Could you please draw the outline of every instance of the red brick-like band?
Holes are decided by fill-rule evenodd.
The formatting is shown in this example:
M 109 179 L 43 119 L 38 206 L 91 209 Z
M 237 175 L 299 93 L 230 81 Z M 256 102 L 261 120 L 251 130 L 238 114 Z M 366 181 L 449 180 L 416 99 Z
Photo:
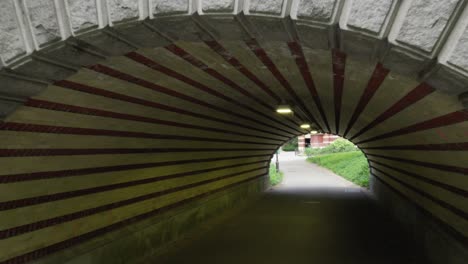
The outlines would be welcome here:
M 87 175 L 90 174 L 103 173 L 119 171 L 142 169 L 164 166 L 187 164 L 203 162 L 213 162 L 218 161 L 239 159 L 252 158 L 263 158 L 269 155 L 267 154 L 263 154 L 261 155 L 245 155 L 216 158 L 194 159 L 156 162 L 148 163 L 130 164 L 111 166 L 97 167 L 74 169 L 51 171 L 47 171 L 24 173 L 4 175 L 0 175 L 0 183 L 3 184 L 7 183 L 27 181 L 48 179 Z
M 421 100 L 435 91 L 435 89 L 425 83 L 422 83 L 408 93 L 389 108 L 368 124 L 358 132 L 351 137 L 350 140 L 354 140 L 356 138 L 362 135 L 379 124 L 392 117 L 403 110 Z
M 406 127 L 393 131 L 380 135 L 356 142 L 354 143 L 357 145 L 379 140 L 408 134 L 423 131 L 432 129 L 440 127 L 452 125 L 468 121 L 468 110 L 461 110 L 450 113 L 428 120 Z
M 342 137 L 346 137 L 351 129 L 375 94 L 383 82 L 390 71 L 388 69 L 384 68 L 382 64 L 378 63 L 376 66 L 374 71 L 356 107 L 345 131 Z
M 96 136 L 115 137 L 139 138 L 152 139 L 179 140 L 185 140 L 192 141 L 190 140 L 212 142 L 220 142 L 265 145 L 276 146 L 283 141 L 278 141 L 278 143 L 270 143 L 251 141 L 243 141 L 229 140 L 209 138 L 189 136 L 183 136 L 159 134 L 148 133 L 142 132 L 124 131 L 100 129 L 82 128 L 57 126 L 23 123 L 8 122 L 0 123 L 0 131 L 7 131 L 26 132 L 39 133 L 58 134 L 79 135 Z
M 344 84 L 345 72 L 346 58 L 346 54 L 338 50 L 334 49 L 332 52 L 332 59 L 333 81 L 334 101 L 335 123 L 335 134 L 340 135 L 340 126 L 342 103 L 343 90 Z
M 239 101 L 225 95 L 211 88 L 180 73 L 170 69 L 140 54 L 135 52 L 131 52 L 125 55 L 125 56 L 154 70 L 158 71 L 166 75 L 176 79 L 187 84 L 196 89 L 217 97 L 225 101 L 236 105 L 240 107 L 248 110 L 254 113 L 272 121 L 283 126 L 285 126 L 293 130 L 293 131 L 300 132 L 297 127 L 297 123 L 293 126 L 274 118 L 271 114 L 272 109 L 268 110 L 269 115 L 250 106 L 239 102 Z
M 158 215 L 189 203 L 203 198 L 208 196 L 243 184 L 249 182 L 265 177 L 265 174 L 261 174 L 244 180 L 195 196 L 157 209 L 129 218 L 105 227 L 97 229 L 81 235 L 56 243 L 12 258 L 1 262 L 0 264 L 21 264 L 30 262 L 71 247 L 81 243 L 85 242 L 113 231 L 115 231 L 138 222 Z

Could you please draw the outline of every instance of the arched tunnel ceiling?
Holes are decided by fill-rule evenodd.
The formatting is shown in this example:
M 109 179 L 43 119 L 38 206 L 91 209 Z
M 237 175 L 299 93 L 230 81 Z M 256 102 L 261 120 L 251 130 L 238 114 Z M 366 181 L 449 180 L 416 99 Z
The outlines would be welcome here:
M 5 263 L 23 263 L 44 258 L 54 253 L 99 239 L 104 235 L 155 215 L 167 208 L 237 185 L 264 178 L 271 155 L 285 141 L 304 132 L 298 125 L 308 121 L 321 130 L 349 138 L 365 153 L 376 178 L 417 205 L 466 246 L 468 232 L 467 113 L 460 99 L 466 91 L 466 2 L 452 0 L 442 5 L 437 1 L 319 1 L 230 1 L 96 1 L 58 1 L 28 1 L 3 1 L 0 7 L 2 25 L 9 25 L 0 29 L 2 60 L 5 66 L 0 74 L 2 109 L 6 115 L 0 126 L 0 211 L 0 262 Z M 293 118 L 275 114 L 276 107 L 285 101 L 299 110 Z M 434 16 L 434 21 L 422 20 L 429 15 Z M 15 17 L 25 9 L 25 17 Z

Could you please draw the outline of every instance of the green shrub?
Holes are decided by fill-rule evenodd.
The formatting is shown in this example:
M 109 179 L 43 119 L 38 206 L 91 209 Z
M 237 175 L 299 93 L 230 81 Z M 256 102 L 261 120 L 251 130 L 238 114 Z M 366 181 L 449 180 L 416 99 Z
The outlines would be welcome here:
M 296 138 L 298 137 L 294 138 L 289 141 L 283 145 L 282 150 L 285 151 L 295 151 L 298 147 L 298 138 Z
M 345 152 L 356 151 L 356 148 L 354 144 L 347 140 L 342 138 L 339 138 L 327 146 L 322 149 L 320 154 L 324 154 L 335 153 Z
M 327 146 L 323 148 L 307 148 L 306 147 L 305 152 L 308 157 L 311 157 L 317 155 L 346 152 L 356 151 L 357 149 L 354 144 L 347 140 L 342 138 L 336 140 Z
M 321 149 L 317 148 L 313 148 L 307 147 L 309 148 L 305 148 L 305 154 L 309 157 L 316 156 L 314 155 L 319 155 L 321 153 Z
M 275 164 L 271 163 L 270 165 L 269 172 L 270 183 L 273 187 L 274 186 L 282 182 L 283 178 L 283 172 L 278 172 L 277 173 Z
M 369 170 L 368 163 L 364 155 L 361 151 L 352 151 L 354 152 L 336 153 L 316 156 L 308 158 L 307 160 L 318 165 L 329 169 L 335 173 L 356 184 L 363 187 L 369 187 Z

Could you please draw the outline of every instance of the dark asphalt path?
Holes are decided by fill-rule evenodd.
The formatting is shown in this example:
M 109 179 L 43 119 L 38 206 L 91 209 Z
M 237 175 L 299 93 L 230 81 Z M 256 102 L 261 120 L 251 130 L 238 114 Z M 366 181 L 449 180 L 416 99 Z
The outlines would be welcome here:
M 301 159 L 291 159 L 282 163 L 282 168 L 289 178 L 284 184 L 269 191 L 260 199 L 234 215 L 190 239 L 189 243 L 178 245 L 167 253 L 148 262 L 182 264 L 192 263 L 217 264 L 261 263 L 276 264 L 296 263 L 339 264 L 388 264 L 427 263 L 417 256 L 414 249 L 405 239 L 405 235 L 391 219 L 382 213 L 361 189 L 348 183 L 344 184 L 341 178 L 323 169 L 307 163 Z M 315 177 L 314 184 L 306 184 L 308 177 Z M 336 180 L 336 188 L 332 183 Z

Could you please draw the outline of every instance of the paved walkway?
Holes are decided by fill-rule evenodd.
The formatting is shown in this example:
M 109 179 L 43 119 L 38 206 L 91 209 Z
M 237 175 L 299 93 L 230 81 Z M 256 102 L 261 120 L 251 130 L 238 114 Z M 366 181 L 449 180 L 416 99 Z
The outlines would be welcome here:
M 404 239 L 404 235 L 388 217 L 382 215 L 365 193 L 358 187 L 327 170 L 306 162 L 304 157 L 295 157 L 293 153 L 282 153 L 280 157 L 280 169 L 286 173 L 283 183 L 269 191 L 258 201 L 231 217 L 213 227 L 205 228 L 204 232 L 191 239 L 189 243 L 182 243 L 166 254 L 147 263 L 172 263 L 176 264 L 189 263 L 220 264 L 303 264 L 387 264 L 426 263 L 418 258 Z
M 282 190 L 298 188 L 338 188 L 336 187 L 352 189 L 356 191 L 362 190 L 359 187 L 326 169 L 305 161 L 306 157 L 302 156 L 297 156 L 292 152 L 281 152 L 279 156 L 280 166 L 280 170 L 286 174 L 281 185 L 274 189 Z

